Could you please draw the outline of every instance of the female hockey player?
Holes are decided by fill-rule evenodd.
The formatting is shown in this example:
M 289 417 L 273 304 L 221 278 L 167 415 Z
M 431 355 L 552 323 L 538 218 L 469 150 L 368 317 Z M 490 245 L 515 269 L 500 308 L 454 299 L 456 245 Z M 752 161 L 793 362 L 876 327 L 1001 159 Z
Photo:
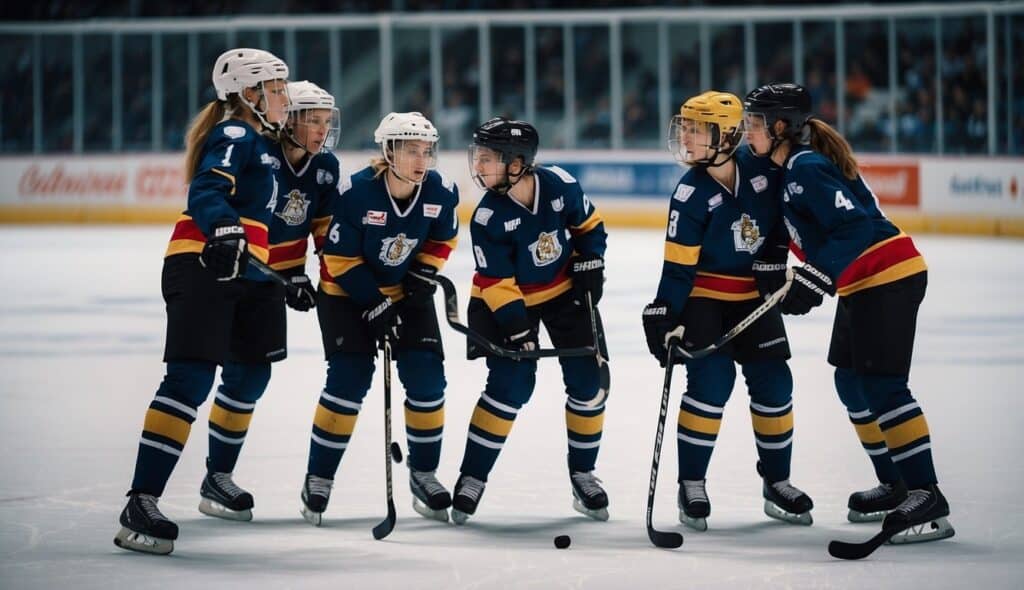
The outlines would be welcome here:
M 223 367 L 222 382 L 211 416 L 211 438 L 230 445 L 246 427 L 255 403 L 270 377 L 270 363 L 284 357 L 284 322 L 267 320 L 277 314 L 283 315 L 283 289 L 247 265 L 251 255 L 264 262 L 268 259 L 269 204 L 274 198 L 273 158 L 268 155 L 272 141 L 262 134 L 276 135 L 287 119 L 287 64 L 267 51 L 243 48 L 227 51 L 216 60 L 212 75 L 218 99 L 206 106 L 193 121 L 186 138 L 186 178 L 190 179 L 187 207 L 175 226 L 164 260 L 162 286 L 168 317 L 165 355 L 168 370 L 146 414 L 128 503 L 120 517 L 122 527 L 113 541 L 120 547 L 151 553 L 170 554 L 179 528 L 160 512 L 156 504 L 185 445 L 198 408 L 208 396 L 218 363 Z M 212 444 L 207 474 L 201 486 L 202 510 L 213 512 L 215 503 L 244 519 L 253 505 L 252 497 L 233 483 L 230 472 L 236 454 Z
M 883 215 L 872 192 L 862 178 L 848 142 L 825 122 L 813 117 L 809 92 L 797 84 L 772 84 L 755 89 L 745 98 L 746 120 L 750 149 L 784 168 L 784 184 L 780 195 L 786 225 L 803 265 L 793 268 L 792 286 L 779 305 L 783 313 L 802 315 L 821 304 L 825 295 L 839 295 L 828 360 L 835 368 L 835 384 L 883 485 L 850 496 L 851 515 L 884 514 L 884 529 L 913 529 L 921 534 L 904 534 L 897 540 L 908 543 L 949 537 L 955 533 L 945 517 L 949 514 L 948 503 L 938 488 L 927 423 L 908 386 L 917 312 L 926 290 L 927 276 L 925 261 L 910 238 Z
M 469 152 L 470 168 L 477 184 L 486 191 L 472 216 L 471 229 L 476 268 L 468 314 L 470 327 L 492 341 L 513 349 L 536 350 L 539 325 L 542 321 L 555 347 L 574 347 L 594 345 L 587 296 L 596 307 L 602 293 L 606 235 L 602 219 L 575 179 L 561 168 L 535 166 L 539 138 L 535 127 L 525 122 L 494 117 L 475 130 Z M 536 360 L 517 361 L 488 355 L 486 362 L 489 371 L 485 389 L 472 415 L 465 452 L 454 491 L 452 519 L 462 525 L 476 510 L 490 472 L 522 406 L 529 400 L 535 387 Z M 595 357 L 560 358 L 567 399 L 568 462 L 575 509 L 595 519 L 608 520 L 608 497 L 593 474 L 603 428 L 604 402 L 599 396 L 599 367 Z M 468 354 L 470 360 L 487 354 L 470 342 Z
M 437 130 L 421 113 L 389 113 L 373 135 L 382 152 L 368 167 L 343 180 L 323 250 L 323 261 L 317 309 L 328 366 L 326 382 L 314 415 L 306 479 L 301 494 L 303 516 L 311 523 L 319 527 L 341 458 L 353 432 L 361 404 L 369 388 L 375 368 L 375 352 L 379 342 L 389 337 L 396 352 L 398 375 L 406 391 L 405 416 L 413 507 L 423 516 L 447 522 L 451 496 L 434 475 L 440 458 L 444 413 L 445 376 L 439 326 L 433 300 L 434 284 L 415 277 L 436 275 L 456 245 L 458 190 L 453 182 L 435 170 Z
M 707 347 L 751 313 L 765 296 L 783 285 L 755 281 L 753 268 L 785 266 L 788 240 L 775 194 L 781 172 L 766 158 L 757 158 L 745 150 L 737 151 L 742 135 L 742 105 L 738 96 L 710 90 L 685 101 L 669 127 L 669 148 L 679 163 L 689 168 L 677 185 L 670 201 L 663 270 L 655 300 L 643 310 L 643 323 L 650 351 L 664 367 L 670 339 L 689 350 Z M 781 314 L 775 307 L 722 349 L 704 358 L 685 360 L 687 384 L 678 415 L 679 521 L 699 531 L 706 531 L 710 507 L 705 478 L 724 410 L 736 380 L 736 363 L 740 364 L 750 395 L 750 410 L 759 460 L 756 468 L 763 479 L 764 512 L 770 517 L 792 523 L 810 525 L 813 504 L 809 496 L 789 483 L 793 435 L 792 378 L 787 362 L 790 352 Z

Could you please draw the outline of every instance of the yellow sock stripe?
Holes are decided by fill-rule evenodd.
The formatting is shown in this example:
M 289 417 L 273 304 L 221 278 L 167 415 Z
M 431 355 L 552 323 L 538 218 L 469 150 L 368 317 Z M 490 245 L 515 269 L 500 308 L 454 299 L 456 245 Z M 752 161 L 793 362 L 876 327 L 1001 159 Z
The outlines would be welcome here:
M 507 437 L 511 430 L 513 424 L 513 420 L 505 419 L 495 415 L 478 405 L 474 411 L 471 421 L 472 425 L 493 435 L 503 437 Z
M 566 410 L 566 424 L 569 431 L 582 435 L 593 435 L 601 433 L 603 429 L 604 415 L 604 411 L 595 416 L 582 416 Z
M 416 430 L 432 430 L 443 427 L 444 423 L 444 406 L 431 411 L 425 412 L 414 411 L 407 407 L 405 409 L 405 422 L 407 427 Z
M 921 414 L 907 421 L 885 430 L 884 435 L 886 443 L 889 449 L 896 449 L 929 435 L 927 423 L 923 414 Z
M 874 420 L 864 424 L 854 424 L 858 436 L 862 443 L 863 444 L 876 444 L 885 440 L 885 439 L 876 421 Z
M 350 436 L 354 429 L 358 414 L 343 414 L 334 412 L 321 405 L 318 405 L 314 419 L 314 425 L 322 430 L 335 435 L 339 435 Z
M 678 417 L 678 424 L 684 428 L 692 431 L 710 435 L 717 435 L 721 425 L 721 419 L 715 419 L 698 416 L 685 410 L 680 410 Z
M 752 412 L 751 416 L 754 431 L 758 434 L 767 436 L 784 434 L 792 430 L 794 426 L 793 412 L 791 411 L 784 415 L 775 417 L 765 417 Z
M 154 408 L 149 408 L 146 414 L 144 424 L 144 430 L 166 437 L 175 441 L 184 446 L 188 439 L 191 427 L 190 423 L 176 416 L 171 415 Z
M 209 418 L 210 422 L 220 427 L 233 432 L 247 432 L 252 417 L 252 413 L 237 413 L 215 404 L 211 408 Z

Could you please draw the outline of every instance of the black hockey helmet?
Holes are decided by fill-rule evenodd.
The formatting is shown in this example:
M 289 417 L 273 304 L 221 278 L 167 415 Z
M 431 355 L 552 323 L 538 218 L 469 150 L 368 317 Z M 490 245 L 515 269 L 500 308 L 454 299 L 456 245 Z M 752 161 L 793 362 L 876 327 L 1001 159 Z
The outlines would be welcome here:
M 473 135 L 473 145 L 485 147 L 500 153 L 502 162 L 507 165 L 512 163 L 517 157 L 522 158 L 524 168 L 528 170 L 533 167 L 539 144 L 539 136 L 535 127 L 526 121 L 512 120 L 501 117 L 495 117 L 485 122 L 475 129 Z
M 747 114 L 754 115 L 762 115 L 770 134 L 776 120 L 785 120 L 789 125 L 785 135 L 792 137 L 799 137 L 803 127 L 808 119 L 812 116 L 812 103 L 810 95 L 804 87 L 794 83 L 776 83 L 760 86 L 749 93 L 744 100 L 744 109 Z

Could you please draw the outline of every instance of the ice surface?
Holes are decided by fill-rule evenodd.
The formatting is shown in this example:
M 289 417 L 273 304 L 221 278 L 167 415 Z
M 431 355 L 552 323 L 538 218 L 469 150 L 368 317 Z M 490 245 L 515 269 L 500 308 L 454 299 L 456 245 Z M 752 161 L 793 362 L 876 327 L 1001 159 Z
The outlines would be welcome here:
M 644 511 L 662 373 L 646 352 L 639 317 L 655 289 L 663 249 L 659 232 L 613 230 L 610 238 L 606 295 L 601 305 L 609 335 L 613 384 L 598 472 L 611 498 L 609 523 L 593 522 L 573 512 L 565 463 L 564 395 L 555 361 L 542 362 L 535 396 L 520 414 L 475 517 L 461 528 L 422 519 L 412 511 L 404 466 L 395 467 L 398 526 L 386 541 L 373 541 L 369 530 L 384 516 L 381 381 L 376 379 L 339 472 L 324 528 L 312 529 L 298 514 L 310 426 L 325 371 L 315 315 L 290 312 L 290 359 L 276 365 L 268 391 L 257 408 L 235 479 L 256 496 L 253 523 L 213 520 L 196 511 L 206 445 L 205 405 L 160 506 L 182 529 L 172 557 L 152 557 L 121 551 L 111 543 L 131 477 L 143 415 L 163 374 L 162 351 L 165 318 L 159 290 L 161 259 L 170 228 L 104 227 L 0 228 L 0 274 L 4 282 L 0 316 L 0 589 L 18 588 L 469 588 L 965 588 L 1018 588 L 1024 585 L 1024 479 L 1021 378 L 1024 365 L 1024 241 L 920 236 L 917 241 L 930 266 L 930 288 L 921 313 L 911 386 L 927 413 L 940 480 L 952 506 L 955 539 L 910 547 L 884 547 L 863 563 L 831 560 L 824 549 L 831 538 L 858 539 L 872 535 L 877 526 L 848 524 L 845 505 L 848 492 L 874 485 L 872 471 L 835 394 L 825 356 L 834 303 L 788 323 L 794 357 L 796 423 L 793 482 L 815 498 L 814 526 L 788 527 L 763 516 L 753 440 L 742 381 L 728 409 L 709 473 L 708 490 L 714 506 L 706 534 L 685 530 L 676 522 L 674 412 L 670 413 L 655 515 L 658 528 L 683 532 L 686 541 L 678 551 L 656 550 L 645 537 Z M 484 364 L 465 361 L 463 342 L 445 327 L 448 350 L 447 429 L 439 476 L 450 487 L 457 475 L 469 418 L 484 380 Z M 461 288 L 463 315 L 472 263 L 466 234 L 446 272 Z M 551 541 L 559 533 L 572 536 L 571 549 L 556 551 Z M 677 407 L 685 376 L 679 370 L 671 406 Z M 402 412 L 395 411 L 395 431 L 402 440 Z M 396 409 L 403 396 L 396 382 Z

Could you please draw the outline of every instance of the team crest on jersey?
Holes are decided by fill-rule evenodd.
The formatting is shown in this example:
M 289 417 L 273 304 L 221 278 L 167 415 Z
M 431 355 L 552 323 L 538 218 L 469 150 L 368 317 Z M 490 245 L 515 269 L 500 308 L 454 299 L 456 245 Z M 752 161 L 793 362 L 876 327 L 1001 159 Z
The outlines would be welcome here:
M 408 257 L 412 253 L 419 241 L 418 239 L 408 239 L 404 233 L 399 233 L 396 237 L 385 238 L 378 258 L 387 266 L 400 266 Z
M 551 204 L 553 211 L 558 212 L 562 211 L 564 208 L 564 197 L 560 196 L 552 201 L 551 200 Z
M 767 188 L 768 184 L 767 178 L 763 175 L 759 175 L 750 179 L 752 186 L 757 193 L 763 192 Z
M 279 159 L 267 153 L 262 153 L 260 160 L 262 164 L 271 166 L 274 170 L 278 170 L 282 167 Z
M 316 176 L 317 184 L 325 185 L 329 185 L 334 183 L 334 179 L 333 174 L 326 170 L 318 169 Z
M 275 215 L 285 221 L 288 226 L 297 226 L 301 225 L 306 221 L 308 209 L 310 201 L 305 198 L 305 194 L 300 192 L 296 189 L 289 192 L 286 196 L 287 201 L 281 211 L 275 213 Z
M 761 234 L 758 226 L 756 220 L 752 219 L 748 214 L 744 213 L 741 218 L 732 224 L 731 228 L 734 233 L 734 244 L 736 251 L 740 252 L 744 251 L 753 254 L 757 252 L 765 241 L 765 239 Z
M 545 266 L 554 262 L 559 259 L 562 253 L 562 246 L 557 236 L 558 230 L 550 232 L 541 232 L 537 240 L 528 247 L 533 259 L 534 264 L 539 267 Z

